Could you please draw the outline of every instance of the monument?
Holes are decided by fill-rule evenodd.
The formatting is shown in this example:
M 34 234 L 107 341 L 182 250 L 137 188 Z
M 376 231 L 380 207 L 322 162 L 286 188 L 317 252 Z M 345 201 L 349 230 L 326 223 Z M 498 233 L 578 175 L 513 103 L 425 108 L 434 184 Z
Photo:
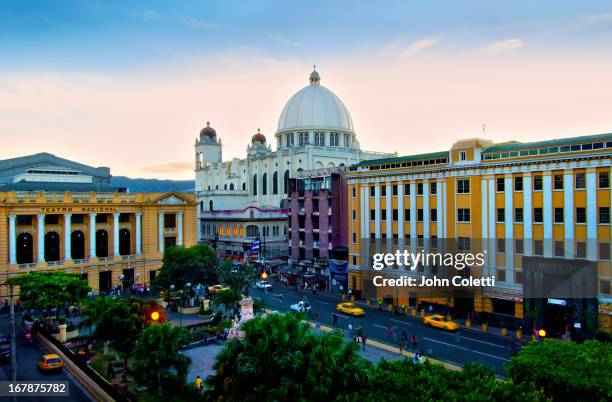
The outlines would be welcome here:
M 236 338 L 239 339 L 243 339 L 245 336 L 245 332 L 240 329 L 241 325 L 254 317 L 253 303 L 253 299 L 250 297 L 244 297 L 240 302 L 241 309 L 240 316 L 240 320 L 234 319 L 231 327 L 228 334 L 228 339 Z

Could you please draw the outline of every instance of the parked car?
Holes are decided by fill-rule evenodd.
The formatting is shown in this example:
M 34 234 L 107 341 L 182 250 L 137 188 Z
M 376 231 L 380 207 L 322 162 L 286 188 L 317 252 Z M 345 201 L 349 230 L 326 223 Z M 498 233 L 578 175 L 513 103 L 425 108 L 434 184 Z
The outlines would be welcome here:
M 208 287 L 208 291 L 211 293 L 216 293 L 220 291 L 226 290 L 230 290 L 229 289 L 228 287 L 223 287 L 222 285 L 218 284 L 216 285 L 215 285 Z
M 4 335 L 0 335 L 0 361 L 6 361 L 10 360 L 11 350 L 10 345 L 10 341 L 8 337 Z
M 337 306 L 337 310 L 340 312 L 354 316 L 361 316 L 365 315 L 365 313 L 363 309 L 359 307 L 358 307 L 353 303 L 348 302 L 350 303 L 339 303 Z
M 272 290 L 272 286 L 268 281 L 260 280 L 258 282 L 257 280 L 256 286 L 258 289 L 267 290 Z
M 40 370 L 45 371 L 56 371 L 62 370 L 64 364 L 60 357 L 56 354 L 44 354 L 38 362 L 38 366 Z
M 459 329 L 459 325 L 455 322 L 446 318 L 445 316 L 438 314 L 423 317 L 423 324 L 433 327 L 450 331 L 455 331 Z
M 292 311 L 301 313 L 302 312 L 310 312 L 312 308 L 309 302 L 305 301 L 301 301 L 297 303 L 290 306 L 290 310 Z

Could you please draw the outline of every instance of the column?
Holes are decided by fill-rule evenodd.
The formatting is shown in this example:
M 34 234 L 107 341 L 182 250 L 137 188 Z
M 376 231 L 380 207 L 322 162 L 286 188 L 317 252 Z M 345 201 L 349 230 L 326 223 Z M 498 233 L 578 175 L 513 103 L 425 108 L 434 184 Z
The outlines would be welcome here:
M 489 237 L 488 248 L 488 270 L 490 275 L 496 275 L 496 254 L 497 250 L 496 241 L 496 205 L 495 198 L 496 194 L 495 181 L 495 177 L 488 178 L 488 216 L 489 232 L 488 239 Z
M 573 172 L 570 168 L 564 171 L 564 236 L 565 248 L 564 257 L 567 259 L 574 259 L 574 220 L 575 222 L 574 213 L 574 177 Z
M 512 174 L 507 174 L 505 177 L 504 189 L 505 201 L 505 237 L 506 259 L 505 266 L 506 264 L 506 283 L 514 283 L 514 245 L 513 200 L 514 183 Z
M 410 236 L 412 240 L 413 250 L 416 245 L 417 233 L 417 222 L 416 199 L 416 182 L 411 180 L 410 185 Z
M 588 168 L 586 174 L 586 202 L 587 207 L 586 211 L 587 225 L 587 259 L 590 261 L 597 261 L 597 221 L 598 217 L 597 208 L 597 185 L 596 172 L 595 168 Z
M 158 216 L 158 249 L 160 253 L 164 253 L 164 235 L 163 237 L 164 231 L 164 213 L 159 211 Z M 221 236 L 221 233 L 218 235 Z
M 544 247 L 544 257 L 552 257 L 552 228 L 553 224 L 552 201 L 552 180 L 551 171 L 545 171 L 543 175 L 543 217 Z
M 489 267 L 490 265 L 488 261 L 489 257 L 490 249 L 489 251 L 488 236 L 489 231 L 488 222 L 488 180 L 485 178 L 481 178 L 481 227 L 482 249 L 483 253 L 487 253 L 486 254 L 487 263 L 483 267 L 483 275 L 489 275 Z
M 443 236 L 445 240 L 448 239 L 448 219 L 447 198 L 447 184 L 446 179 L 443 183 L 443 188 L 442 186 L 443 192 L 442 198 L 443 202 L 443 211 L 442 215 L 443 223 Z M 456 213 L 453 211 L 451 211 L 452 214 Z
M 114 245 L 113 250 L 113 255 L 115 256 L 119 256 L 119 213 L 113 213 L 113 243 Z
M 531 173 L 525 173 L 523 177 L 523 201 L 524 199 L 523 208 L 524 246 L 524 256 L 531 256 L 533 249 L 533 238 L 532 227 L 533 223 L 532 188 L 532 178 Z
M 138 212 L 135 215 L 136 221 L 135 226 L 136 224 L 136 255 L 141 255 L 142 253 L 142 235 L 141 230 L 142 213 Z
M 386 183 L 386 208 L 387 212 L 386 221 L 386 236 L 388 239 L 392 238 L 392 225 L 393 219 L 392 212 L 392 187 L 390 183 Z
M 38 262 L 45 262 L 44 254 L 45 248 L 45 241 L 44 243 L 45 237 L 45 214 L 37 214 L 38 222 L 37 228 L 38 230 L 37 238 L 38 248 Z
M 370 238 L 370 211 L 369 190 L 370 192 L 369 186 L 363 186 L 364 196 L 364 206 L 365 214 L 363 215 L 364 227 L 364 231 L 362 235 L 363 238 Z
M 176 216 L 178 233 L 178 237 L 177 242 L 179 247 L 183 247 L 183 212 L 177 212 Z
M 16 257 L 16 215 L 9 215 L 9 264 L 17 264 Z
M 443 188 L 442 183 L 439 179 L 436 184 L 437 211 L 437 236 L 439 244 L 444 237 L 443 232 L 443 223 L 444 221 L 443 216 L 447 213 L 443 207 Z
M 375 238 L 380 240 L 381 236 L 381 205 L 380 200 L 381 202 L 380 191 L 380 186 L 376 184 L 375 189 Z
M 72 260 L 71 251 L 71 214 L 64 214 L 64 221 L 65 224 L 64 229 L 64 260 Z
M 404 212 L 404 202 L 403 204 L 404 196 L 404 184 L 400 182 L 398 185 L 398 223 L 397 221 L 398 227 L 398 237 L 402 242 L 404 238 L 404 219 L 405 221 Z
M 90 254 L 90 258 L 96 258 L 96 218 L 97 214 L 95 213 L 90 213 L 89 216 L 89 234 Z
M 423 225 L 424 231 L 423 235 L 424 239 L 424 244 L 428 244 L 430 236 L 430 223 L 429 192 L 430 190 L 429 185 L 429 180 L 423 180 Z
M 365 200 L 366 200 L 365 193 L 366 188 L 364 186 L 360 186 L 360 213 L 359 217 L 360 221 L 360 232 L 359 234 L 360 238 L 366 238 L 366 225 L 365 227 L 366 220 L 366 216 L 369 212 L 368 208 L 367 208 Z

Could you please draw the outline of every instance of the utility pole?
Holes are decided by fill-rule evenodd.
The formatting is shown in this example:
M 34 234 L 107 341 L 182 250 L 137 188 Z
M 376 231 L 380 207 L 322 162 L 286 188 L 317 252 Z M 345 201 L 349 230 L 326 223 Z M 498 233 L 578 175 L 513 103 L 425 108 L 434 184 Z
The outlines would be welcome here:
M 11 283 L 9 283 L 10 312 L 10 327 L 11 335 L 10 333 L 11 341 L 11 381 L 16 383 L 17 379 L 17 367 L 16 344 L 15 316 L 14 289 L 14 285 Z M 16 401 L 16 395 L 13 395 L 11 400 Z

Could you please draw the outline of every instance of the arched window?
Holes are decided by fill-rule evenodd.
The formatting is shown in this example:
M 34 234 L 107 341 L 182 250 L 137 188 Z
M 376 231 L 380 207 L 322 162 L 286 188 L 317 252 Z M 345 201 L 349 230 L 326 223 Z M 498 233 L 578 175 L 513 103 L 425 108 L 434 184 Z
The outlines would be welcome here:
M 264 173 L 262 176 L 262 195 L 267 195 L 267 173 Z
M 248 225 L 246 228 L 246 237 L 256 237 L 259 232 L 259 228 L 257 226 L 253 225 Z
M 17 264 L 26 264 L 33 263 L 33 237 L 28 233 L 23 233 L 17 236 L 17 245 L 16 254 Z
M 130 234 L 129 230 L 124 228 L 119 231 L 119 254 L 122 255 L 130 255 L 131 248 L 130 239 Z
M 200 201 L 200 210 L 204 211 L 202 210 L 204 210 L 204 202 L 202 201 Z
M 232 183 L 230 183 L 230 190 L 234 190 L 234 184 Z
M 245 191 L 246 189 L 246 182 L 243 182 L 242 186 L 242 190 Z
M 273 174 L 273 179 L 272 183 L 273 187 L 273 194 L 278 194 L 278 173 L 276 170 Z
M 45 261 L 49 262 L 58 261 L 60 260 L 60 237 L 58 233 L 54 232 L 50 232 L 45 235 L 44 243 L 45 247 L 44 254 Z
M 83 232 L 79 230 L 72 232 L 71 237 L 71 259 L 85 259 L 85 236 Z
M 224 190 L 227 190 L 227 184 L 224 185 Z
M 286 170 L 284 174 L 284 194 L 288 194 L 289 190 L 288 186 L 289 178 L 289 170 Z
M 256 173 L 253 177 L 253 195 L 257 195 L 257 175 Z
M 96 256 L 100 258 L 104 257 L 108 257 L 108 233 L 104 230 L 100 230 L 96 231 Z
M 213 200 L 210 200 L 209 203 L 209 210 L 212 211 L 214 210 L 213 205 L 214 207 L 213 202 Z

